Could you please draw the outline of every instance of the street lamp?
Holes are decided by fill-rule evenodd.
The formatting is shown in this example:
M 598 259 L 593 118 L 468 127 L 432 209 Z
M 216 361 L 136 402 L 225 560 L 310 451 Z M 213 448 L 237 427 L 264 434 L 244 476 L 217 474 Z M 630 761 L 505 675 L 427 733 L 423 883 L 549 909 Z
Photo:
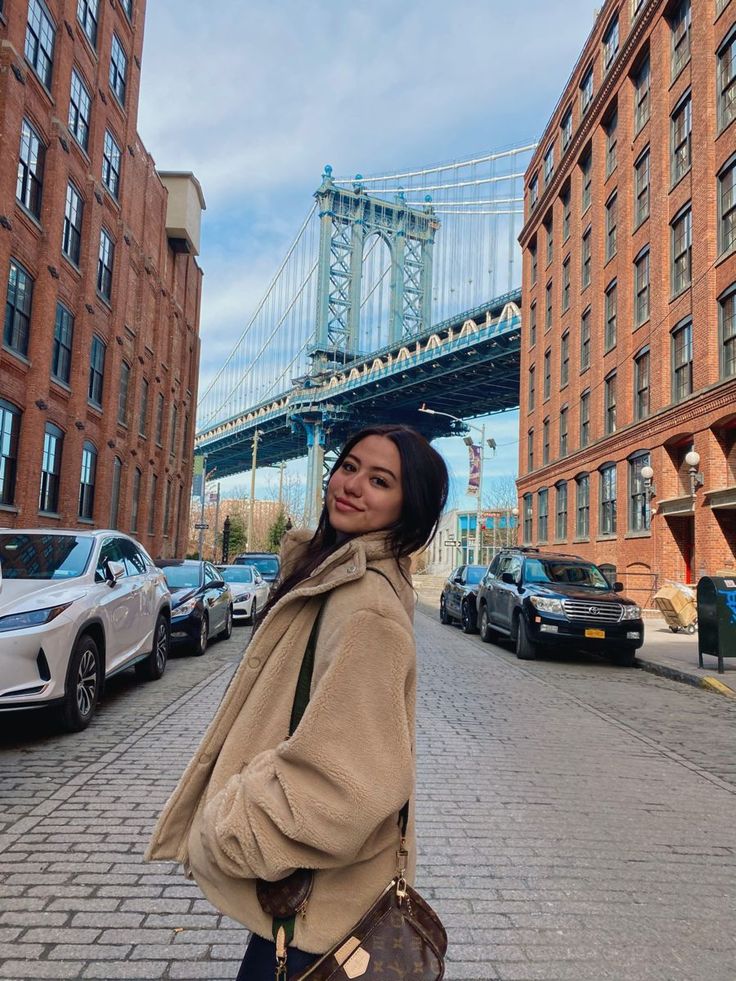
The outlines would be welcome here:
M 695 496 L 698 487 L 703 485 L 704 481 L 703 473 L 698 470 L 700 462 L 700 455 L 694 450 L 690 450 L 685 457 L 685 462 L 688 467 L 690 482 L 690 493 L 691 497 Z
M 485 423 L 479 427 L 469 423 L 453 414 L 428 408 L 423 402 L 418 411 L 428 414 L 446 417 L 461 423 L 467 427 L 480 433 L 480 441 L 479 448 L 480 452 L 475 535 L 475 559 L 477 564 L 482 564 L 482 532 L 481 528 L 483 479 L 485 444 L 495 453 L 496 443 L 493 438 L 485 439 Z M 463 438 L 466 445 L 470 447 L 475 445 L 474 440 L 468 435 Z
M 260 430 L 256 429 L 253 435 L 252 462 L 251 474 L 250 497 L 250 502 L 247 531 L 247 550 L 253 550 L 254 507 L 255 501 L 255 485 L 256 475 L 257 453 L 259 439 L 263 434 Z

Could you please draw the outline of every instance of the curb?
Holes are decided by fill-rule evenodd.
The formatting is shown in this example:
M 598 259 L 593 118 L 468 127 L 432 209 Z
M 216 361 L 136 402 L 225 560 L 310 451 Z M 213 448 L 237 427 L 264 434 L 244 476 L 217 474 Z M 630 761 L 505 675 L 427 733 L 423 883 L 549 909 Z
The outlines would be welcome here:
M 709 676 L 703 677 L 659 662 L 648 660 L 637 655 L 636 663 L 639 668 L 654 674 L 731 698 L 736 699 L 736 691 L 717 679 Z

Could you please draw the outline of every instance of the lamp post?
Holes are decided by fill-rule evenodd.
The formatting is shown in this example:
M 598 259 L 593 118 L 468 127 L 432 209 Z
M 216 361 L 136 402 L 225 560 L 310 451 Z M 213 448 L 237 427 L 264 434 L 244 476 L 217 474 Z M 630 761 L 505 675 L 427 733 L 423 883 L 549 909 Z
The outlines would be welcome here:
M 688 452 L 685 457 L 685 462 L 688 468 L 690 487 L 690 495 L 692 499 L 693 525 L 692 533 L 691 570 L 695 577 L 694 581 L 698 582 L 698 575 L 695 569 L 695 558 L 700 554 L 695 544 L 696 539 L 695 528 L 695 496 L 698 488 L 704 484 L 704 476 L 702 472 L 698 470 L 700 463 L 700 455 L 693 449 Z
M 481 528 L 482 512 L 482 499 L 485 443 L 485 423 L 479 427 L 466 422 L 461 418 L 449 413 L 428 408 L 423 402 L 418 411 L 428 414 L 446 417 L 461 423 L 467 427 L 480 433 L 480 445 L 479 474 L 477 498 L 475 538 L 475 564 L 482 564 L 482 532 Z M 470 447 L 475 445 L 471 436 L 464 436 L 464 442 Z M 496 446 L 495 440 L 491 438 L 487 441 L 489 448 L 495 452 Z
M 253 435 L 252 462 L 251 471 L 250 502 L 247 531 L 247 550 L 253 550 L 254 507 L 255 501 L 255 487 L 257 456 L 258 443 L 262 434 L 260 430 L 256 429 Z

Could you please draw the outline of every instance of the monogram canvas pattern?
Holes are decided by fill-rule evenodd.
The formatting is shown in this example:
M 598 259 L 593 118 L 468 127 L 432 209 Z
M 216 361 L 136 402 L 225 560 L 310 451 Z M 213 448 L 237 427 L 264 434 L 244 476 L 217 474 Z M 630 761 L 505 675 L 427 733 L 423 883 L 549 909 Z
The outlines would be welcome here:
M 285 919 L 296 914 L 308 899 L 312 889 L 313 881 L 313 874 L 312 870 L 299 869 L 287 877 L 278 881 L 270 882 L 261 879 L 257 880 L 256 889 L 258 900 L 262 908 L 268 915 L 281 919 Z

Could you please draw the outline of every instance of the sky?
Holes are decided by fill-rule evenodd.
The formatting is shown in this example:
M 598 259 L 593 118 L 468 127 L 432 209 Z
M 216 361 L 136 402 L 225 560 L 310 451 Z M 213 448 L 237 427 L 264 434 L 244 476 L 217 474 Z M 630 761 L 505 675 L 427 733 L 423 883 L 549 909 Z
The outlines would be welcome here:
M 231 350 L 308 212 L 325 163 L 331 163 L 336 174 L 378 173 L 451 160 L 539 139 L 594 21 L 592 0 L 453 0 L 355 0 L 342 6 L 322 0 L 209 0 L 150 0 L 146 16 L 138 126 L 142 139 L 160 170 L 193 170 L 202 185 L 206 201 L 199 262 L 205 273 L 201 311 L 202 375 L 209 375 Z M 496 454 L 486 454 L 485 485 L 516 475 L 518 459 L 517 413 L 508 413 L 476 421 L 497 444 Z M 436 441 L 453 474 L 452 505 L 475 508 L 474 501 L 463 494 L 467 480 L 467 449 L 459 438 Z M 270 471 L 258 472 L 257 493 L 274 481 Z M 227 488 L 245 486 L 249 476 L 229 479 Z M 304 473 L 297 461 L 288 464 L 288 473 Z

